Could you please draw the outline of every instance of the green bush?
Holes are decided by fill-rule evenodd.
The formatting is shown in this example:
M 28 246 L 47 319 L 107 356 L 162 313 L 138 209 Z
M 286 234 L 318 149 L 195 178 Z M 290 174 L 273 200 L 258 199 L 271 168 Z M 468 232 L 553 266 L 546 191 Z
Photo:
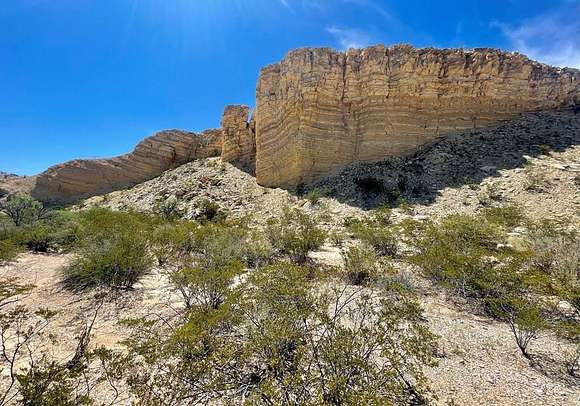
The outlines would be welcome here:
M 280 254 L 285 255 L 297 263 L 305 263 L 309 253 L 320 248 L 324 243 L 326 239 L 326 232 L 318 227 L 314 219 L 298 209 L 290 209 L 286 208 L 283 213 L 280 219 L 270 221 L 266 230 L 267 235 L 272 245 Z
M 166 220 L 172 219 L 178 217 L 182 217 L 183 213 L 178 206 L 178 202 L 177 197 L 173 196 L 163 200 L 157 202 L 154 208 L 154 212 L 162 218 Z
M 43 218 L 46 213 L 46 210 L 42 204 L 31 197 L 29 195 L 13 195 L 4 200 L 0 201 L 0 213 L 3 213 L 11 219 L 17 227 L 19 226 L 32 223 Z
M 398 241 L 395 229 L 381 224 L 375 221 L 368 221 L 355 223 L 349 228 L 356 238 L 374 248 L 378 255 L 383 256 L 388 256 L 393 257 L 397 255 L 398 251 Z
M 235 276 L 241 273 L 243 269 L 243 260 L 246 255 L 246 229 L 224 224 L 207 223 L 192 230 L 190 248 L 186 255 L 182 257 L 177 269 L 171 275 L 171 281 L 183 297 L 186 308 L 190 308 L 195 305 L 210 309 L 217 309 L 223 302 Z
M 15 244 L 12 240 L 0 240 L 0 266 L 5 264 L 15 259 L 20 250 L 19 246 Z
M 275 255 L 275 251 L 272 245 L 266 236 L 262 232 L 253 231 L 247 235 L 244 250 L 244 260 L 249 267 L 258 268 L 269 264 Z
M 376 278 L 380 273 L 380 264 L 374 250 L 363 247 L 353 246 L 341 252 L 343 260 L 347 282 L 353 285 L 362 285 L 372 278 Z
M 326 189 L 321 189 L 315 188 L 306 194 L 305 197 L 311 204 L 316 206 L 320 203 L 322 198 L 330 195 L 330 191 Z
M 424 365 L 434 365 L 435 337 L 428 329 L 417 303 L 399 292 L 390 292 L 383 296 L 363 289 L 338 286 L 321 288 L 309 278 L 310 270 L 288 263 L 278 263 L 251 273 L 246 281 L 225 291 L 223 303 L 216 307 L 193 306 L 179 322 L 169 323 L 152 319 L 131 320 L 126 322 L 133 332 L 127 341 L 127 357 L 118 357 L 129 389 L 138 404 L 209 403 L 269 405 L 288 404 L 423 404 L 428 401 L 429 391 L 423 372 Z
M 521 224 L 525 220 L 525 216 L 520 208 L 513 206 L 505 206 L 503 207 L 491 207 L 483 209 L 483 216 L 485 220 L 493 224 L 499 225 L 508 228 L 512 228 L 517 226 Z
M 411 241 L 418 252 L 409 258 L 411 262 L 419 266 L 427 276 L 448 287 L 463 296 L 467 297 L 482 298 L 491 294 L 496 290 L 499 279 L 504 279 L 513 274 L 511 266 L 507 266 L 500 270 L 496 268 L 496 258 L 503 254 L 497 248 L 497 244 L 503 241 L 504 236 L 498 228 L 478 218 L 460 215 L 449 216 L 439 223 L 429 223 L 421 227 L 420 232 L 415 233 Z
M 219 205 L 213 201 L 208 199 L 203 199 L 198 205 L 197 209 L 196 220 L 203 222 L 215 222 L 224 221 L 227 217 L 227 213 L 221 209 Z
M 73 259 L 64 271 L 64 280 L 68 287 L 80 289 L 102 286 L 121 289 L 131 288 L 152 266 L 152 259 L 147 238 L 154 224 L 152 219 L 143 214 L 115 212 L 104 209 L 93 209 L 80 214 L 80 234 L 79 247 L 75 250 Z
M 537 302 L 521 296 L 505 295 L 491 302 L 491 309 L 495 316 L 507 322 L 513 335 L 515 341 L 522 354 L 527 358 L 530 358 L 528 347 L 532 340 L 537 339 L 538 333 L 547 328 L 547 324 L 541 313 L 540 307 Z
M 190 233 L 193 226 L 189 223 L 183 222 L 178 223 L 168 223 L 160 224 L 153 229 L 150 236 L 151 251 L 160 266 L 163 266 L 174 262 L 178 262 L 180 257 L 190 251 L 191 244 Z
M 13 244 L 27 249 L 34 252 L 44 253 L 54 251 L 66 251 L 71 249 L 76 243 L 78 239 L 78 225 L 76 213 L 61 211 L 47 211 L 43 218 L 30 223 L 25 224 L 19 227 L 12 227 L 10 230 L 10 235 L 4 239 L 9 238 Z

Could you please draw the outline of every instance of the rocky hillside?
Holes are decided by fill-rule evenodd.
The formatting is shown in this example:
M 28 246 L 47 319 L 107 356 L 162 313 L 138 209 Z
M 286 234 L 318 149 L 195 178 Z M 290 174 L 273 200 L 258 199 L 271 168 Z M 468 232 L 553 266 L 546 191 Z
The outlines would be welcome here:
M 408 46 L 377 47 L 339 52 L 324 48 L 302 49 L 290 52 L 282 62 L 263 68 L 258 79 L 255 112 L 246 106 L 226 106 L 221 122 L 221 128 L 197 134 L 176 130 L 160 132 L 139 144 L 134 152 L 112 159 L 71 161 L 51 168 L 39 176 L 33 191 L 35 198 L 50 202 L 65 203 L 127 187 L 155 177 L 164 171 L 199 158 L 221 156 L 223 160 L 256 175 L 259 185 L 293 189 L 335 173 L 341 168 L 353 162 L 377 161 L 389 156 L 399 157 L 413 154 L 422 146 L 446 135 L 468 129 L 478 128 L 512 118 L 523 112 L 549 110 L 580 104 L 580 72 L 573 69 L 559 69 L 535 62 L 522 55 L 489 49 L 455 50 L 418 49 Z
M 413 156 L 348 166 L 335 176 L 324 178 L 299 195 L 259 185 L 251 174 L 217 157 L 201 159 L 183 165 L 131 188 L 87 199 L 81 207 L 103 206 L 121 210 L 155 211 L 171 201 L 184 217 L 196 218 L 205 201 L 211 201 L 232 218 L 250 217 L 252 226 L 259 230 L 270 218 L 277 218 L 285 206 L 300 209 L 327 231 L 344 233 L 345 244 L 353 244 L 355 238 L 345 225 L 354 218 L 370 218 L 377 212 L 367 209 L 389 203 L 393 208 L 392 223 L 401 224 L 406 220 L 440 220 L 452 214 L 480 214 L 491 208 L 519 207 L 529 220 L 560 220 L 569 228 L 580 227 L 580 115 L 568 110 L 554 112 L 526 113 L 516 120 L 480 129 L 460 132 L 423 148 Z M 563 366 L 575 349 L 574 343 L 543 330 L 530 346 L 533 362 L 522 356 L 516 347 L 508 324 L 486 316 L 469 301 L 457 296 L 428 279 L 402 255 L 389 259 L 399 278 L 412 288 L 420 303 L 430 329 L 439 336 L 438 366 L 426 367 L 425 372 L 436 397 L 434 405 L 574 405 L 580 398 L 580 378 L 568 375 Z M 91 345 L 122 348 L 120 341 L 131 332 L 119 319 L 157 314 L 170 316 L 180 309 L 180 300 L 164 268 L 156 267 L 131 289 L 105 301 L 95 313 L 96 294 L 72 292 L 62 288 L 61 271 L 74 256 L 58 254 L 24 254 L 15 262 L 0 268 L 0 275 L 37 285 L 22 301 L 29 307 L 44 306 L 61 311 L 56 322 L 48 330 L 56 339 L 55 353 L 64 360 L 72 354 L 78 329 L 87 318 L 96 317 Z M 344 267 L 342 249 L 330 240 L 309 258 L 318 266 Z M 525 226 L 518 226 L 508 233 L 511 242 L 525 235 Z M 110 404 L 111 388 L 98 388 L 99 400 Z M 121 399 L 118 404 L 130 404 L 129 399 Z
M 515 205 L 524 208 L 528 216 L 536 219 L 549 218 L 564 219 L 572 224 L 580 224 L 580 114 L 567 110 L 558 112 L 529 113 L 516 120 L 473 131 L 464 131 L 425 147 L 415 154 L 404 158 L 391 158 L 375 163 L 361 163 L 348 166 L 335 176 L 327 177 L 313 184 L 297 195 L 282 189 L 274 189 L 260 186 L 253 176 L 216 158 L 189 163 L 132 188 L 89 199 L 85 202 L 84 206 L 103 206 L 121 210 L 128 209 L 154 211 L 159 204 L 168 200 L 175 200 L 180 211 L 188 218 L 195 218 L 200 205 L 206 200 L 214 202 L 223 210 L 238 218 L 250 215 L 257 221 L 265 221 L 269 218 L 278 216 L 285 205 L 299 206 L 317 213 L 321 206 L 309 202 L 313 196 L 319 196 L 330 214 L 329 223 L 341 223 L 343 218 L 364 216 L 367 210 L 385 204 L 395 207 L 413 205 L 413 213 L 417 216 L 439 217 L 454 213 L 474 213 L 491 205 Z M 404 215 L 405 210 L 399 209 L 399 214 Z
M 0 172 L 0 199 L 5 194 L 28 193 L 31 189 L 35 181 L 35 177 L 19 176 L 19 175 L 2 172 Z

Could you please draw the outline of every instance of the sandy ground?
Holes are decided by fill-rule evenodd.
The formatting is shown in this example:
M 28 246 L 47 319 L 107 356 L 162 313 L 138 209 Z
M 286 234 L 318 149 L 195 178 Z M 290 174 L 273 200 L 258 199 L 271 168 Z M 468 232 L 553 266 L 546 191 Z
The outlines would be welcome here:
M 532 344 L 531 353 L 537 355 L 540 365 L 533 366 L 519 354 L 507 325 L 474 315 L 455 305 L 441 293 L 429 290 L 419 296 L 433 331 L 440 336 L 440 351 L 439 366 L 426 372 L 440 405 L 580 405 L 580 382 L 566 375 L 563 368 L 562 358 L 564 351 L 571 349 L 570 345 L 549 335 L 543 335 Z M 23 283 L 32 283 L 37 286 L 24 298 L 22 303 L 32 307 L 47 307 L 60 312 L 47 330 L 56 335 L 54 355 L 63 359 L 71 356 L 74 350 L 74 339 L 85 322 L 93 316 L 96 302 L 93 294 L 73 294 L 64 289 L 60 282 L 60 271 L 69 258 L 61 255 L 24 254 L 13 264 L 0 268 L 0 278 L 15 277 Z M 179 299 L 169 288 L 166 278 L 158 271 L 154 271 L 136 286 L 135 290 L 116 300 L 108 299 L 99 312 L 93 333 L 92 346 L 104 345 L 116 348 L 126 332 L 116 323 L 122 318 L 143 316 L 151 312 L 169 312 L 179 307 Z M 334 264 L 338 258 L 338 250 L 330 248 L 314 256 Z

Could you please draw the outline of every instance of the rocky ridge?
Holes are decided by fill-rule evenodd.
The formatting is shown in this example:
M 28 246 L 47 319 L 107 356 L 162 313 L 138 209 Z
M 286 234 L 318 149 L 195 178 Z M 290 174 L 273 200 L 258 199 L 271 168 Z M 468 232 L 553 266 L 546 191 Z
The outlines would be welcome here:
M 491 49 L 418 49 L 403 44 L 391 47 L 377 46 L 340 53 L 327 48 L 309 48 L 292 51 L 281 62 L 262 69 L 258 80 L 255 112 L 247 106 L 230 105 L 225 108 L 219 129 L 205 131 L 199 134 L 177 130 L 163 131 L 142 141 L 132 153 L 109 159 L 77 160 L 54 166 L 38 176 L 32 188 L 33 197 L 47 202 L 67 203 L 131 186 L 155 177 L 165 171 L 199 158 L 218 157 L 256 175 L 259 185 L 294 189 L 333 174 L 353 162 L 373 162 L 389 157 L 405 157 L 418 151 L 421 147 L 447 135 L 460 133 L 466 129 L 480 128 L 508 119 L 512 119 L 525 112 L 547 110 L 580 105 L 580 70 L 555 68 L 533 61 L 522 55 Z
M 54 166 L 38 176 L 31 193 L 33 197 L 46 202 L 69 203 L 79 199 L 129 187 L 157 176 L 165 171 L 176 167 L 195 159 L 219 155 L 221 151 L 221 130 L 209 130 L 199 134 L 177 130 L 169 130 L 160 132 L 143 140 L 138 144 L 133 152 L 110 159 L 76 160 Z

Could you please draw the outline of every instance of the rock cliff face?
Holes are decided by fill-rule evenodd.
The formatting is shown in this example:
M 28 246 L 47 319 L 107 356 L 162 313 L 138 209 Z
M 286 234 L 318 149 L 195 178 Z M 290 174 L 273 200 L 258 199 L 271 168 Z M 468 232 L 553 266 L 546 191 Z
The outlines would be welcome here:
M 546 110 L 578 103 L 580 96 L 580 71 L 555 68 L 529 60 L 526 56 L 491 49 L 455 50 L 416 49 L 410 46 L 376 47 L 338 52 L 326 48 L 302 49 L 290 52 L 282 62 L 263 68 L 258 81 L 255 118 L 256 148 L 256 175 L 259 183 L 266 186 L 294 187 L 332 173 L 338 168 L 355 161 L 373 161 L 390 156 L 405 155 L 437 137 L 464 129 L 478 127 L 513 117 L 521 112 Z
M 252 172 L 255 166 L 256 151 L 254 122 L 253 117 L 250 117 L 250 107 L 242 105 L 230 105 L 225 108 L 222 118 L 221 125 L 223 133 L 223 143 L 221 157 L 225 162 L 231 162 Z
M 195 159 L 221 155 L 222 141 L 222 130 L 207 130 L 200 134 L 176 130 L 169 130 L 160 132 L 141 141 L 131 153 L 109 159 L 75 160 L 54 166 L 36 177 L 36 181 L 31 193 L 36 198 L 45 202 L 58 203 L 70 203 L 85 197 L 101 194 L 131 186 L 157 176 L 163 172 Z
M 222 159 L 255 174 L 260 185 L 292 188 L 328 175 L 353 162 L 381 160 L 390 156 L 404 156 L 436 138 L 462 130 L 488 125 L 523 113 L 580 104 L 580 70 L 560 69 L 535 62 L 522 55 L 492 49 L 458 50 L 418 49 L 400 44 L 392 47 L 378 46 L 344 52 L 323 48 L 311 48 L 292 51 L 279 63 L 266 67 L 261 72 L 256 91 L 256 109 L 252 115 L 250 107 L 233 105 L 225 108 L 219 129 L 206 131 L 200 134 L 174 130 L 161 132 L 142 141 L 132 153 L 109 159 L 71 161 L 51 168 L 36 178 L 32 194 L 40 200 L 64 203 L 134 185 L 157 176 L 163 172 L 195 159 L 222 155 Z

